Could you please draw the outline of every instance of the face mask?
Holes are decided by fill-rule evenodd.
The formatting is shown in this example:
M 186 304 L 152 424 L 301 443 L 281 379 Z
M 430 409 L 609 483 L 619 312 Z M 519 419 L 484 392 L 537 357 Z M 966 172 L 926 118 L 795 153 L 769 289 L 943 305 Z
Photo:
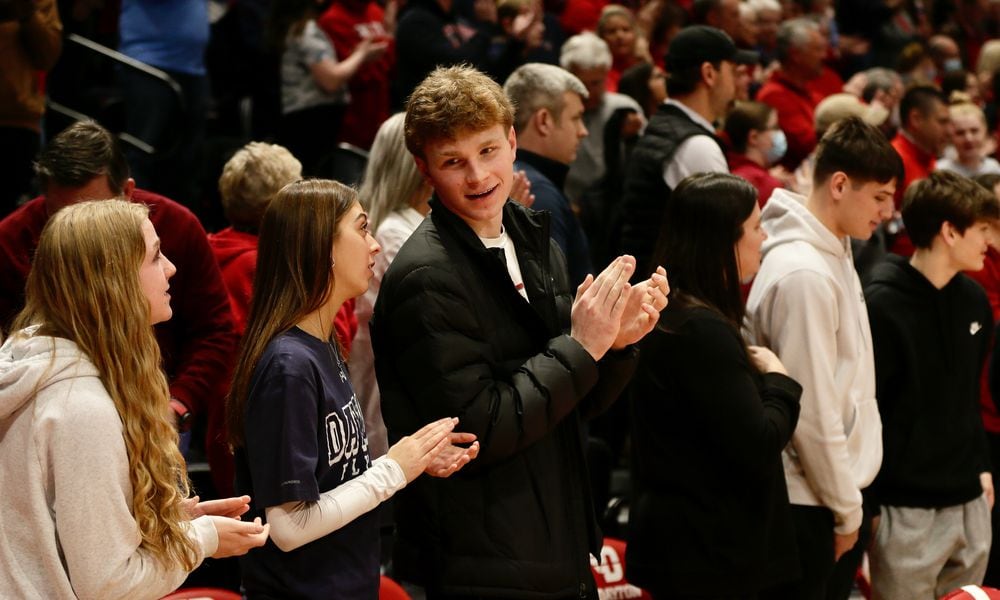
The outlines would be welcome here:
M 771 147 L 766 154 L 769 164 L 775 164 L 784 156 L 787 150 L 787 139 L 783 131 L 779 129 L 774 131 L 772 134 L 772 143 Z
M 944 61 L 943 65 L 943 69 L 945 72 L 960 71 L 963 67 L 962 62 L 960 58 L 949 58 Z

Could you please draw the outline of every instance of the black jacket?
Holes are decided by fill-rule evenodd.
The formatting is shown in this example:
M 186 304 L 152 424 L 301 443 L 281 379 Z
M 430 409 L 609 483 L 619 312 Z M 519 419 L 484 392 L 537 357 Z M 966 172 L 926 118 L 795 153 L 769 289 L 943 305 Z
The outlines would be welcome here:
M 626 567 L 628 581 L 661 596 L 747 596 L 798 576 L 798 562 L 781 455 L 797 424 L 802 387 L 791 378 L 777 373 L 760 374 L 752 365 L 736 329 L 716 312 L 704 307 L 677 308 L 672 299 L 655 330 L 642 341 L 642 354 L 632 390 L 633 405 L 632 440 L 635 496 L 630 514 Z
M 990 305 L 982 288 L 968 277 L 959 273 L 940 291 L 902 257 L 893 256 L 875 269 L 865 291 L 874 348 L 878 403 L 883 425 L 884 462 L 872 488 L 874 499 L 884 505 L 938 508 L 966 503 L 983 493 L 978 474 L 990 470 L 988 448 L 979 410 L 979 384 L 993 329 Z
M 452 595 L 514 598 L 553 598 L 594 593 L 587 553 L 599 554 L 600 534 L 595 520 L 583 450 L 582 419 L 602 411 L 615 399 L 635 368 L 635 350 L 626 350 L 597 362 L 569 335 L 571 300 L 563 257 L 549 236 L 548 216 L 507 202 L 502 222 L 515 247 L 530 305 L 514 288 L 502 262 L 489 252 L 466 224 L 434 198 L 431 213 L 400 250 L 384 278 L 371 323 L 372 338 L 383 413 L 391 440 L 409 434 L 429 421 L 446 416 L 459 416 L 459 429 L 477 434 L 481 447 L 480 457 L 447 480 L 421 476 L 396 497 L 398 534 L 394 561 L 400 577 Z
M 666 104 L 660 106 L 651 118 L 644 133 L 635 146 L 626 165 L 622 200 L 621 251 L 635 256 L 638 265 L 632 282 L 648 276 L 654 266 L 650 262 L 669 202 L 671 193 L 663 178 L 663 164 L 671 159 L 682 142 L 696 135 L 708 135 L 723 147 L 714 134 L 696 123 L 679 108 Z

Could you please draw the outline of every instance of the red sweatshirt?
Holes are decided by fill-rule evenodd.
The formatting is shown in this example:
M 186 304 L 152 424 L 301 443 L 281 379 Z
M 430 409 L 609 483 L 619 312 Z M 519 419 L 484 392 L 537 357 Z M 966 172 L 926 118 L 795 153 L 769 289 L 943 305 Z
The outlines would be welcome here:
M 1000 254 L 994 248 L 990 247 L 987 252 L 984 268 L 977 272 L 967 272 L 966 274 L 982 285 L 987 294 L 992 310 L 994 321 L 1000 323 Z M 984 366 L 981 381 L 980 408 L 983 422 L 986 431 L 995 434 L 1000 434 L 1000 414 L 993 400 L 990 388 L 989 373 L 988 366 Z M 995 383 L 1000 386 L 1000 381 Z
M 813 150 L 817 143 L 814 122 L 814 111 L 822 97 L 809 89 L 800 87 L 788 79 L 780 69 L 774 71 L 758 92 L 756 99 L 775 108 L 778 115 L 779 125 L 785 134 L 788 142 L 788 149 L 781 163 L 792 173 L 801 162 Z
M 935 170 L 936 160 L 934 156 L 920 148 L 908 137 L 901 130 L 890 143 L 902 159 L 904 170 L 904 181 L 897 185 L 894 199 L 897 212 L 900 209 L 903 195 L 910 184 L 914 181 L 928 177 Z M 912 256 L 914 248 L 907 234 L 903 231 L 895 238 L 891 250 L 895 253 L 904 256 Z
M 784 187 L 781 181 L 774 177 L 763 167 L 743 155 L 735 153 L 727 153 L 727 158 L 731 174 L 744 178 L 758 190 L 758 203 L 762 208 L 775 189 Z
M 351 98 L 346 111 L 340 135 L 341 140 L 365 149 L 370 148 L 379 127 L 391 114 L 391 80 L 395 65 L 395 46 L 391 41 L 389 48 L 379 60 L 361 65 L 348 84 Z M 390 39 L 383 26 L 384 10 L 376 1 L 370 1 L 366 3 L 356 0 L 334 0 L 318 21 L 320 28 L 324 30 L 334 46 L 338 60 L 343 61 L 352 54 L 359 43 L 364 39 Z

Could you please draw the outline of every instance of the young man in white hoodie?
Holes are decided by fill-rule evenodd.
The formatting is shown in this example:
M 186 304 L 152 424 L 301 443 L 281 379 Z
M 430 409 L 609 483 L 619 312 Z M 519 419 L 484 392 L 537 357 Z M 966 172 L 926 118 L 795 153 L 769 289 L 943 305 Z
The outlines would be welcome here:
M 790 375 L 803 386 L 800 421 L 783 457 L 800 557 L 802 579 L 787 596 L 799 600 L 847 598 L 863 545 L 857 543 L 864 518 L 862 492 L 876 476 L 882 459 L 881 422 L 875 398 L 875 376 L 871 335 L 861 284 L 854 268 L 849 237 L 867 240 L 880 223 L 892 216 L 895 187 L 902 177 L 902 162 L 882 133 L 854 116 L 831 127 L 817 148 L 812 191 L 808 197 L 777 189 L 761 214 L 767 235 L 762 264 L 748 299 L 746 324 L 752 344 L 770 347 L 786 365 Z

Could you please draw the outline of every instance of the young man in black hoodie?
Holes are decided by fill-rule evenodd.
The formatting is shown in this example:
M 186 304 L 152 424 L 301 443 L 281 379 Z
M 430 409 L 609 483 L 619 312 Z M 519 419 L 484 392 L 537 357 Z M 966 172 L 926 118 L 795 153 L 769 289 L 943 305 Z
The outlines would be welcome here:
M 908 188 L 901 212 L 916 249 L 911 259 L 895 256 L 875 269 L 865 291 L 873 338 L 879 408 L 882 416 L 884 456 L 880 472 L 871 489 L 882 510 L 871 553 L 873 595 L 884 600 L 938 597 L 962 585 L 982 583 L 990 546 L 990 511 L 994 498 L 985 432 L 979 415 L 979 381 L 993 329 L 992 313 L 983 289 L 960 271 L 982 270 L 993 223 L 1000 217 L 1000 208 L 990 193 L 968 179 L 946 172 L 937 172 Z

